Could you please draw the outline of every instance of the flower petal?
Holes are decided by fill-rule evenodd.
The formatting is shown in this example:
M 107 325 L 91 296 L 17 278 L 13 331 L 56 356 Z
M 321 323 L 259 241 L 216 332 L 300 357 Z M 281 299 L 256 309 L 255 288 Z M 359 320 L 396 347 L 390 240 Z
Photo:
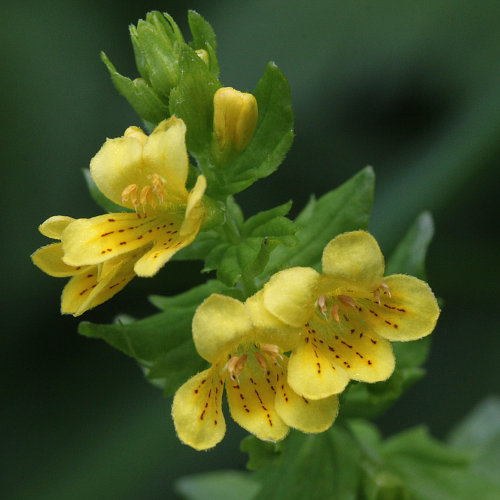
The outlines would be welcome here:
M 185 186 L 188 174 L 188 167 L 189 161 L 185 141 L 186 126 L 183 121 L 174 116 L 161 122 L 149 137 L 144 147 L 143 154 L 143 159 L 149 174 L 155 173 L 164 179 L 166 192 L 182 200 L 186 200 L 187 194 Z
M 41 224 L 39 227 L 39 231 L 45 236 L 55 239 L 60 239 L 63 231 L 69 223 L 73 222 L 76 219 L 66 216 L 52 216 Z
M 296 345 L 299 340 L 299 336 L 297 328 L 289 326 L 281 321 L 264 307 L 263 298 L 263 290 L 261 290 L 249 298 L 245 302 L 245 306 L 256 329 L 256 333 L 257 337 L 261 342 L 270 344 L 279 345 L 285 352 L 290 350 Z
M 172 414 L 176 431 L 180 440 L 186 444 L 198 450 L 211 448 L 221 441 L 224 436 L 226 428 L 224 417 L 222 413 L 222 402 L 223 382 L 218 374 L 218 367 L 214 366 L 209 369 L 197 374 L 180 387 L 174 397 L 172 408 Z
M 343 318 L 349 320 L 338 323 L 332 322 L 328 325 L 322 325 L 313 321 L 307 331 L 311 345 L 320 350 L 327 359 L 334 365 L 343 369 L 351 379 L 367 382 L 375 382 L 388 379 L 394 370 L 395 364 L 395 359 L 390 342 L 380 337 L 362 322 L 352 315 L 350 317 L 346 314 Z
M 164 248 L 171 247 L 182 223 L 182 215 L 174 212 L 163 214 L 159 216 L 142 217 L 134 213 L 120 213 L 103 215 L 88 219 L 77 219 L 64 230 L 62 238 L 64 253 L 64 262 L 70 265 L 98 264 L 109 259 L 142 247 L 153 241 L 158 241 Z
M 47 274 L 54 277 L 66 277 L 75 275 L 80 269 L 68 265 L 63 262 L 63 251 L 61 243 L 54 243 L 43 247 L 42 247 L 32 254 L 31 258 L 34 264 Z
M 388 287 L 388 292 L 381 295 L 379 305 L 376 300 L 372 300 L 369 318 L 364 318 L 378 334 L 389 340 L 396 341 L 407 341 L 421 338 L 429 334 L 433 331 L 439 315 L 439 308 L 433 293 L 428 284 L 414 277 L 405 275 L 392 275 L 384 278 L 384 281 Z
M 309 318 L 312 314 L 314 308 L 314 304 L 318 294 L 317 292 L 320 276 L 314 269 L 305 267 L 294 267 L 277 273 L 272 276 L 268 283 L 264 286 L 263 293 L 264 307 L 280 320 L 289 325 L 299 327 L 303 325 Z
M 330 282 L 348 282 L 362 285 L 369 288 L 374 288 L 380 284 L 384 271 L 384 259 L 376 240 L 368 233 L 364 231 L 355 231 L 344 233 L 336 237 L 325 247 L 322 258 L 322 265 L 323 273 Z M 334 287 L 339 285 L 331 285 Z
M 311 433 L 323 432 L 331 426 L 335 419 L 338 413 L 338 398 L 336 395 L 317 400 L 309 400 L 296 394 L 287 383 L 286 376 L 286 368 L 285 365 L 279 374 L 276 386 L 277 391 L 275 402 L 276 411 L 286 424 L 301 431 Z
M 80 314 L 91 308 L 92 299 L 91 294 L 96 288 L 98 284 L 98 271 L 97 266 L 87 266 L 84 271 L 77 274 L 67 283 L 63 290 L 61 301 L 61 314 L 71 314 L 76 315 L 77 311 L 81 310 Z
M 233 419 L 241 426 L 262 440 L 275 442 L 281 440 L 287 435 L 289 428 L 283 421 L 276 411 L 274 404 L 275 398 L 275 388 L 273 384 L 276 379 L 271 370 L 265 371 L 259 367 L 255 360 L 249 359 L 237 380 L 227 380 L 226 385 L 229 406 Z
M 91 175 L 97 186 L 102 193 L 116 204 L 132 209 L 134 209 L 132 202 L 122 202 L 122 193 L 125 188 L 133 183 L 142 186 L 150 183 L 148 176 L 154 173 L 143 161 L 143 145 L 134 134 L 127 134 L 127 131 L 125 136 L 107 140 L 96 155 L 91 159 L 90 166 Z
M 180 231 L 181 235 L 188 234 L 197 233 L 201 225 L 205 212 L 202 201 L 207 185 L 206 178 L 201 174 L 197 179 L 195 185 L 189 194 L 186 207 L 185 218 Z
M 301 342 L 297 348 L 291 354 L 288 365 L 288 382 L 291 388 L 299 395 L 309 399 L 315 400 L 325 398 L 339 393 L 343 391 L 349 381 L 346 371 L 339 366 L 333 365 L 327 353 L 325 353 L 321 345 L 311 342 L 309 336 L 304 332 L 301 337 Z
M 208 361 L 214 363 L 223 359 L 232 348 L 246 339 L 252 332 L 252 324 L 244 305 L 235 299 L 217 294 L 212 294 L 198 307 L 193 318 L 193 338 L 196 348 L 201 356 Z

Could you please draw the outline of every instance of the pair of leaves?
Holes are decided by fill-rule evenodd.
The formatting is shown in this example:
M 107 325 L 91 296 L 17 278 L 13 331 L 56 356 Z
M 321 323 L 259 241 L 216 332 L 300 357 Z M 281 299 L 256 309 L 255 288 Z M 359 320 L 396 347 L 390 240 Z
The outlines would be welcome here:
M 79 326 L 79 333 L 88 337 L 101 339 L 125 354 L 137 360 L 143 368 L 148 379 L 163 388 L 165 396 L 173 394 L 177 388 L 191 376 L 204 368 L 206 363 L 197 353 L 192 340 L 191 324 L 194 313 L 199 304 L 212 293 L 230 294 L 234 295 L 238 292 L 229 289 L 218 281 L 211 280 L 206 283 L 174 297 L 153 296 L 150 301 L 164 311 L 138 321 L 126 322 L 104 325 L 82 322 Z

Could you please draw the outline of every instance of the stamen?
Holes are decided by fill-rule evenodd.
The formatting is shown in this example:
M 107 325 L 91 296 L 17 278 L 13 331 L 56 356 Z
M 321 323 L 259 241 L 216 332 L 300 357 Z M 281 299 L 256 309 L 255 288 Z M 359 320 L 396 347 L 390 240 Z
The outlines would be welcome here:
M 323 293 L 318 299 L 318 306 L 323 315 L 327 318 L 327 300 L 325 295 Z
M 130 200 L 134 206 L 134 207 L 137 212 L 138 199 L 137 195 L 138 195 L 139 186 L 136 184 L 131 184 L 124 188 L 121 195 L 122 199 L 122 202 L 126 202 L 130 199 Z
M 265 371 L 267 371 L 268 367 L 268 364 L 264 356 L 259 352 L 255 352 L 254 355 L 257 360 L 258 363 L 260 368 Z
M 340 322 L 339 312 L 339 308 L 338 303 L 335 303 L 331 308 L 331 315 L 334 320 L 338 323 Z
M 158 174 L 152 174 L 151 177 L 152 185 L 153 183 L 153 188 L 157 196 L 160 200 L 162 202 L 164 202 L 164 184 L 162 180 L 160 178 Z
M 281 356 L 279 348 L 277 345 L 269 344 L 263 344 L 260 346 L 260 350 L 270 357 L 273 361 L 276 361 L 277 356 L 278 358 L 283 359 L 282 354 Z
M 382 282 L 380 286 L 384 291 L 385 294 L 386 292 L 391 299 L 391 294 L 389 288 L 389 286 L 384 282 Z
M 347 295 L 338 295 L 337 297 L 338 299 L 342 304 L 343 305 L 347 307 L 355 308 L 355 302 L 353 298 Z
M 156 202 L 153 195 L 153 189 L 151 186 L 147 185 L 142 188 L 140 196 L 140 202 L 143 207 L 144 211 L 146 209 L 145 208 L 148 203 L 154 208 L 156 207 Z
M 243 369 L 248 356 L 247 354 L 240 357 L 234 356 L 227 361 L 226 367 L 229 373 L 232 380 L 234 380 L 241 373 Z
M 379 305 L 381 304 L 380 295 L 380 289 L 378 288 L 373 292 L 375 300 Z

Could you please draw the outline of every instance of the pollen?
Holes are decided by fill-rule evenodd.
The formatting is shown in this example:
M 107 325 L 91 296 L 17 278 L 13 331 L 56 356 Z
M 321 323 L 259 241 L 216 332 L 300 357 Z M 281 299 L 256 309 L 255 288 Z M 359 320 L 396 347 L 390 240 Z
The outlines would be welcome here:
M 158 174 L 152 174 L 151 176 L 151 180 L 153 187 L 153 189 L 156 194 L 156 195 L 161 202 L 164 202 L 164 184 Z
M 325 295 L 323 293 L 318 299 L 318 306 L 321 312 L 325 317 L 326 319 L 327 315 L 327 300 Z
M 331 315 L 334 320 L 338 323 L 340 323 L 339 311 L 339 307 L 337 303 L 335 303 L 331 308 Z
M 121 195 L 122 199 L 122 203 L 130 200 L 134 206 L 134 207 L 137 211 L 138 201 L 138 196 L 139 186 L 136 184 L 130 184 L 123 190 Z
M 246 361 L 249 356 L 246 354 L 242 356 L 234 356 L 230 358 L 226 365 L 228 371 L 232 380 L 234 380 L 240 375 L 243 370 Z
M 268 364 L 266 358 L 259 352 L 255 352 L 254 355 L 257 361 L 259 366 L 262 370 L 267 371 L 268 369 Z
M 353 298 L 347 295 L 338 295 L 337 297 L 341 304 L 347 307 L 355 308 L 355 302 Z
M 269 344 L 263 344 L 259 347 L 261 351 L 268 356 L 275 362 L 277 357 L 283 359 L 282 354 L 281 356 L 279 348 L 277 345 Z

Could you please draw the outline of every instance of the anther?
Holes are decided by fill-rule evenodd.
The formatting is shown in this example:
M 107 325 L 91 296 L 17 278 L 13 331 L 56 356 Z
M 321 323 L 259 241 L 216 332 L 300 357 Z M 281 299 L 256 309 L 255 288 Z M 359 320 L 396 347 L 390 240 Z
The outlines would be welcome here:
M 260 349 L 263 353 L 267 355 L 274 361 L 276 361 L 277 356 L 278 358 L 283 359 L 282 354 L 281 356 L 279 348 L 277 345 L 269 344 L 261 344 Z
M 138 196 L 137 198 L 139 187 L 137 184 L 131 184 L 124 188 L 124 189 L 121 194 L 122 200 L 122 202 L 127 202 L 130 198 L 130 200 L 134 206 L 135 210 L 137 210 L 138 200 Z
M 340 322 L 339 311 L 339 307 L 337 303 L 335 303 L 331 308 L 331 315 L 334 320 L 338 323 Z
M 243 369 L 248 356 L 246 354 L 240 357 L 236 356 L 231 357 L 227 362 L 226 367 L 229 373 L 232 380 L 234 380 L 241 373 Z
M 268 367 L 268 364 L 264 356 L 259 352 L 255 352 L 254 355 L 257 360 L 258 363 L 260 368 L 265 371 L 267 371 Z
M 354 308 L 355 306 L 355 302 L 353 298 L 347 295 L 338 295 L 337 297 L 338 299 L 344 306 Z
M 327 300 L 325 295 L 323 293 L 318 299 L 318 306 L 321 312 L 325 317 L 326 319 L 327 315 Z
M 140 202 L 144 210 L 147 204 L 149 203 L 153 208 L 156 206 L 156 202 L 153 195 L 153 188 L 149 185 L 147 185 L 142 188 L 140 196 Z
M 160 178 L 158 174 L 152 174 L 151 177 L 152 185 L 153 183 L 153 188 L 157 196 L 160 200 L 162 202 L 164 202 L 164 184 L 162 180 Z
M 384 282 L 382 282 L 380 286 L 384 291 L 385 294 L 386 292 L 391 299 L 391 294 L 389 288 L 389 286 Z

